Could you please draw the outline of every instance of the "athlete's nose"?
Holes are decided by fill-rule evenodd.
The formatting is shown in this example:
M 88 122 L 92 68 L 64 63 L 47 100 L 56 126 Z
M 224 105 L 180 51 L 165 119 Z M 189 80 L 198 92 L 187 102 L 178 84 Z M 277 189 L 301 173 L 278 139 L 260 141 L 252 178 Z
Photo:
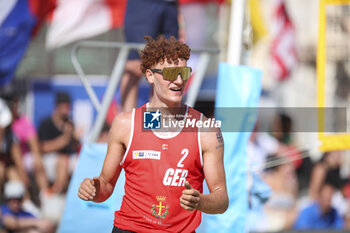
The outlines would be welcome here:
M 176 80 L 173 82 L 178 85 L 182 85 L 184 82 L 182 78 L 180 72 L 177 76 Z

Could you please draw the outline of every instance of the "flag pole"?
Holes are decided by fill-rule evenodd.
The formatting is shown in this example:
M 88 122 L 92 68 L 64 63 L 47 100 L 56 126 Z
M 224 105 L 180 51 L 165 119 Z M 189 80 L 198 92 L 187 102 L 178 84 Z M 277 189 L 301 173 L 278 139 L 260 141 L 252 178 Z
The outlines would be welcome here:
M 241 61 L 240 62 L 241 55 L 243 28 L 244 17 L 245 7 L 245 0 L 232 0 L 230 14 L 230 26 L 229 30 L 228 49 L 227 60 L 228 64 L 233 65 L 239 65 Z

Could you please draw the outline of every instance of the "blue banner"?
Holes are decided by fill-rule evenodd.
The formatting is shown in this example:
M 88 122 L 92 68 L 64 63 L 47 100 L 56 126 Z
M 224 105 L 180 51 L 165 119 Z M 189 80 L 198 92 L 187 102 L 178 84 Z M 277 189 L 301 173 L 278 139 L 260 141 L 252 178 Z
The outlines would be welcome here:
M 100 203 L 89 202 L 81 200 L 77 195 L 80 183 L 86 178 L 92 178 L 100 175 L 107 150 L 107 144 L 84 144 L 79 156 L 79 160 L 71 180 L 69 186 L 66 198 L 66 203 L 62 219 L 59 226 L 58 233 L 84 232 L 85 233 L 111 233 L 113 228 L 114 212 L 120 208 L 124 191 L 125 176 L 123 170 L 121 173 L 113 193 L 110 198 L 104 202 Z
M 257 107 L 261 91 L 261 87 L 262 71 L 246 66 L 232 66 L 225 63 L 220 63 L 219 68 L 216 98 L 216 108 L 215 117 L 223 122 L 223 125 L 228 124 L 234 119 L 236 125 L 238 120 L 242 128 L 242 132 L 223 132 L 225 145 L 224 152 L 224 162 L 229 199 L 229 208 L 224 214 L 218 215 L 211 215 L 203 214 L 203 220 L 198 232 L 212 232 L 229 233 L 236 232 L 234 233 L 246 232 L 246 227 L 248 211 L 247 169 L 246 150 L 250 134 L 255 124 L 258 112 L 249 110 L 249 107 Z M 234 117 L 226 113 L 229 111 L 219 111 L 225 107 L 234 107 L 247 108 L 246 112 Z

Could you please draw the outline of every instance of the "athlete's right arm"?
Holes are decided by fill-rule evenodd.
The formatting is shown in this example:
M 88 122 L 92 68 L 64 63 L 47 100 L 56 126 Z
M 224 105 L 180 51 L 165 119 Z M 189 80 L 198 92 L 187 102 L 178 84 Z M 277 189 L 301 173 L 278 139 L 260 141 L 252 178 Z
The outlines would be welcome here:
M 122 113 L 115 117 L 109 133 L 108 148 L 106 156 L 104 162 L 102 170 L 99 177 L 95 177 L 92 179 L 86 178 L 81 182 L 78 193 L 79 198 L 88 201 L 98 202 L 102 202 L 109 198 L 113 191 L 116 183 L 120 174 L 122 168 L 120 163 L 126 150 L 127 145 L 129 141 L 131 124 L 131 113 Z

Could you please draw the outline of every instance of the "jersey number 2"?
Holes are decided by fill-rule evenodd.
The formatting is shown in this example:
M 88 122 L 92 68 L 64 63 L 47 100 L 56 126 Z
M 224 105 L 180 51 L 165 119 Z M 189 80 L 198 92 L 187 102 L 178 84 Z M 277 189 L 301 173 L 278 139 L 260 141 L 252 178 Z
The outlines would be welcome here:
M 177 165 L 177 167 L 182 167 L 180 168 L 184 167 L 184 163 L 183 165 L 182 163 L 188 155 L 189 151 L 186 147 L 185 149 L 182 150 L 181 153 L 183 155 L 181 159 L 179 161 Z

